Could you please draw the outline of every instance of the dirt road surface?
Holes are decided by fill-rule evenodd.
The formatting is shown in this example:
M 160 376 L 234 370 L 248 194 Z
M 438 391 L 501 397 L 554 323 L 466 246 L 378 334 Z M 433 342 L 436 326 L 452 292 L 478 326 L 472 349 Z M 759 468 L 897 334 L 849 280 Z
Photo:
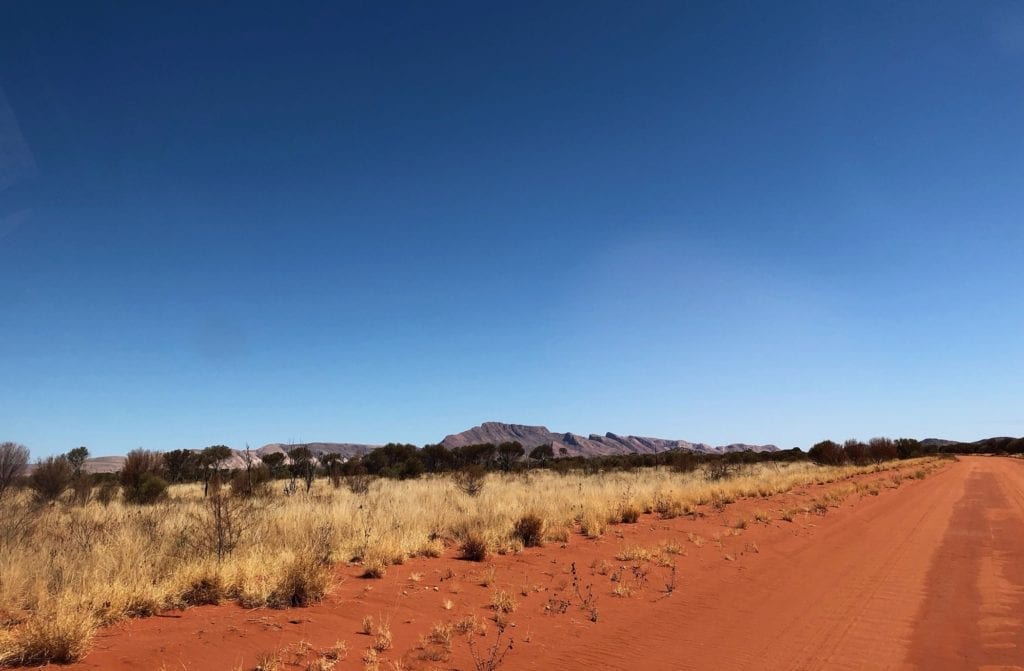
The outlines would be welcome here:
M 762 545 L 759 558 L 745 571 L 689 583 L 667 610 L 642 610 L 630 621 L 611 624 L 598 636 L 551 649 L 533 668 L 548 668 L 775 669 L 1024 669 L 1024 461 L 1005 458 L 967 458 L 911 487 L 900 488 L 894 496 L 863 499 L 846 514 L 822 524 L 817 533 Z
M 391 569 L 382 581 L 359 580 L 357 567 L 342 569 L 340 585 L 321 606 L 285 611 L 246 611 L 234 605 L 197 608 L 176 615 L 129 622 L 103 632 L 79 669 L 253 669 L 259 652 L 295 650 L 301 640 L 315 650 L 346 640 L 349 652 L 337 669 L 363 669 L 362 656 L 373 640 L 359 633 L 364 614 L 391 621 L 394 645 L 380 655 L 380 669 L 474 669 L 470 653 L 458 638 L 442 660 L 425 657 L 421 638 L 435 625 L 471 613 L 487 619 L 494 589 L 507 589 L 519 601 L 506 634 L 516 642 L 499 669 L 701 670 L 922 669 L 931 670 L 1024 669 L 1024 459 L 973 457 L 944 463 L 924 478 L 893 482 L 892 473 L 881 473 L 762 499 L 749 499 L 693 517 L 662 520 L 647 514 L 636 525 L 616 525 L 597 542 L 574 536 L 565 548 L 553 544 L 493 560 L 494 581 L 481 587 L 482 566 L 450 557 L 415 560 Z M 623 548 L 678 543 L 677 569 L 621 560 Z M 847 495 L 822 516 L 805 510 L 825 493 L 845 488 Z M 593 592 L 592 612 L 583 607 L 571 583 L 577 575 L 581 593 Z M 613 585 L 631 584 L 628 596 L 613 595 Z M 492 623 L 480 649 L 492 645 L 496 632 Z M 561 601 L 570 604 L 561 614 L 550 606 Z M 299 659 L 281 669 L 307 667 Z M 754 522 L 760 512 L 770 515 L 768 522 Z M 793 517 L 785 513 L 801 507 L 806 511 Z M 749 521 L 741 531 L 735 520 Z

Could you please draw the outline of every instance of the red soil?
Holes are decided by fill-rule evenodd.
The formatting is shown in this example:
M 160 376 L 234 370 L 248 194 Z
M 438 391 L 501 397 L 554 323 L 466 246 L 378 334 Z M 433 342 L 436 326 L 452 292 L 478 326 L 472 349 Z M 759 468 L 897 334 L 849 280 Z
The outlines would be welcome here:
M 878 496 L 857 492 L 823 516 L 799 513 L 791 523 L 780 519 L 782 511 L 806 504 L 824 492 L 849 486 L 849 481 L 808 488 L 769 498 L 741 500 L 719 512 L 707 507 L 702 516 L 665 520 L 645 514 L 637 524 L 613 526 L 597 541 L 575 535 L 565 547 L 554 544 L 492 559 L 496 581 L 488 588 L 479 583 L 488 566 L 449 558 L 415 560 L 390 569 L 382 580 L 361 580 L 357 566 L 338 570 L 339 583 L 324 603 L 306 609 L 249 611 L 234 605 L 198 608 L 125 623 L 101 632 L 88 656 L 70 669 L 252 670 L 260 653 L 285 651 L 285 663 L 304 641 L 315 651 L 285 669 L 305 668 L 317 651 L 346 640 L 349 654 L 337 669 L 362 669 L 362 654 L 374 641 L 360 632 L 363 616 L 390 621 L 394 645 L 381 655 L 381 669 L 474 669 L 464 637 L 455 637 L 452 655 L 440 661 L 421 660 L 420 639 L 434 624 L 454 621 L 472 613 L 485 620 L 494 589 L 508 590 L 518 602 L 505 635 L 515 642 L 500 669 L 977 669 L 1024 669 L 1024 460 L 978 457 L 948 463 L 922 480 L 906 480 L 897 488 L 882 488 Z M 626 547 L 655 548 L 666 541 L 680 545 L 673 591 L 667 592 L 672 570 L 652 562 L 621 561 L 615 558 Z M 584 598 L 589 588 L 596 598 L 597 622 L 582 607 L 573 587 L 573 562 Z M 614 596 L 611 576 L 620 569 L 630 596 Z M 496 641 L 497 627 L 489 621 L 486 636 L 476 639 L 483 652 Z M 856 482 L 889 482 L 889 472 L 857 478 Z M 773 519 L 766 524 L 753 521 L 755 512 L 767 511 Z M 568 601 L 564 614 L 545 612 L 545 603 L 558 607 Z M 746 529 L 736 533 L 734 521 L 747 519 Z M 700 546 L 688 540 L 688 532 L 704 539 Z M 648 575 L 634 575 L 635 563 Z

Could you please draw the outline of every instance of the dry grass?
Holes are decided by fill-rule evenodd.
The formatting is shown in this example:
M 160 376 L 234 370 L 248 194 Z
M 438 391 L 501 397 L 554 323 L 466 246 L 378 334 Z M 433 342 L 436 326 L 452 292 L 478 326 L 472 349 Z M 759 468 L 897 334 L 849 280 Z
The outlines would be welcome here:
M 496 612 L 508 614 L 514 612 L 518 605 L 513 596 L 507 592 L 502 590 L 498 590 L 493 593 L 491 601 L 491 606 Z
M 375 631 L 373 647 L 377 652 L 383 652 L 391 648 L 392 642 L 392 634 L 389 622 L 385 620 L 378 624 Z
M 527 475 L 487 474 L 486 485 L 474 496 L 466 495 L 449 477 L 433 476 L 403 481 L 375 480 L 362 495 L 318 481 L 310 492 L 287 497 L 275 494 L 272 501 L 252 507 L 230 554 L 219 556 L 204 546 L 210 510 L 198 484 L 171 486 L 167 499 L 153 506 L 139 507 L 116 500 L 106 505 L 94 500 L 83 506 L 34 506 L 25 492 L 6 497 L 0 532 L 0 664 L 72 661 L 81 657 L 98 628 L 127 617 L 151 615 L 165 609 L 230 600 L 252 608 L 302 606 L 319 600 L 329 589 L 333 563 L 360 560 L 369 576 L 382 575 L 387 566 L 414 556 L 437 556 L 445 542 L 460 544 L 471 559 L 548 541 L 566 542 L 575 531 L 592 538 L 605 534 L 609 524 L 634 520 L 641 510 L 672 517 L 709 503 L 721 508 L 740 497 L 767 496 L 800 486 L 838 481 L 858 474 L 892 469 L 894 465 L 830 468 L 798 463 L 742 466 L 731 478 L 709 481 L 702 472 L 676 473 L 663 469 L 595 474 L 538 472 Z M 896 463 L 911 478 L 925 477 L 928 459 Z M 842 500 L 842 493 L 820 501 L 824 510 Z

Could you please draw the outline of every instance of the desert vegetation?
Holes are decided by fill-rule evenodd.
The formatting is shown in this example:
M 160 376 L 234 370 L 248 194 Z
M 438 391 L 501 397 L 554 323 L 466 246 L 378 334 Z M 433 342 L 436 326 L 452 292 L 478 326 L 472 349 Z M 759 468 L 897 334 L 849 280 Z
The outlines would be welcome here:
M 831 482 L 891 467 L 889 463 L 816 463 L 805 460 L 746 462 L 742 459 L 702 461 L 687 456 L 655 466 L 609 470 L 546 465 L 559 461 L 546 453 L 537 457 L 509 448 L 505 461 L 497 449 L 489 468 L 479 463 L 426 474 L 409 460 L 431 458 L 402 448 L 391 450 L 400 467 L 386 453 L 352 464 L 316 464 L 311 455 L 293 454 L 286 464 L 252 466 L 229 473 L 218 467 L 217 453 L 201 454 L 193 465 L 175 470 L 175 455 L 133 451 L 117 477 L 87 477 L 76 454 L 49 458 L 28 469 L 26 449 L 6 443 L 0 451 L 4 515 L 0 517 L 0 664 L 21 664 L 72 661 L 84 654 L 96 629 L 124 618 L 146 616 L 168 609 L 232 601 L 249 608 L 303 606 L 320 600 L 332 587 L 333 565 L 358 562 L 367 579 L 382 577 L 389 567 L 416 556 L 436 556 L 448 550 L 474 561 L 551 542 L 565 543 L 574 535 L 599 538 L 613 525 L 635 522 L 642 513 L 675 518 L 705 504 L 724 506 L 741 497 L 764 497 L 809 484 Z M 495 592 L 494 609 L 506 613 L 515 608 L 509 593 Z

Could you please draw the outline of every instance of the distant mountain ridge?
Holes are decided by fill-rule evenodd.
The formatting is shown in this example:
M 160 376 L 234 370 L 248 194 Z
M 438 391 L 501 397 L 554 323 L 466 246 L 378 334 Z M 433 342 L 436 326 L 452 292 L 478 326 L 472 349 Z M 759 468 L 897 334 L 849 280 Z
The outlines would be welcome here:
M 254 465 L 262 464 L 262 457 L 274 452 L 280 452 L 285 453 L 297 447 L 307 447 L 313 455 L 326 454 L 330 453 L 337 454 L 346 459 L 361 456 L 381 446 L 377 445 L 342 443 L 315 442 L 313 443 L 297 443 L 293 444 L 271 443 L 250 451 L 250 457 Z M 106 456 L 87 459 L 84 467 L 88 472 L 99 473 L 115 472 L 120 470 L 125 460 L 125 456 Z M 221 467 L 229 469 L 240 469 L 246 467 L 246 459 L 245 450 L 232 449 L 232 455 L 222 462 Z M 201 449 L 189 449 L 193 452 L 199 452 Z
M 555 433 L 543 426 L 509 424 L 491 421 L 456 434 L 449 434 L 440 443 L 450 449 L 455 447 L 483 443 L 519 442 L 527 450 L 542 445 L 551 445 L 557 455 L 563 447 L 570 456 L 602 456 L 620 454 L 650 454 L 673 450 L 684 450 L 708 454 L 722 454 L 740 451 L 770 452 L 780 449 L 774 445 L 755 445 L 738 443 L 722 446 L 712 446 L 705 443 L 695 443 L 684 440 L 634 436 L 622 436 L 609 432 L 602 435 L 590 434 L 586 437 L 571 433 Z

